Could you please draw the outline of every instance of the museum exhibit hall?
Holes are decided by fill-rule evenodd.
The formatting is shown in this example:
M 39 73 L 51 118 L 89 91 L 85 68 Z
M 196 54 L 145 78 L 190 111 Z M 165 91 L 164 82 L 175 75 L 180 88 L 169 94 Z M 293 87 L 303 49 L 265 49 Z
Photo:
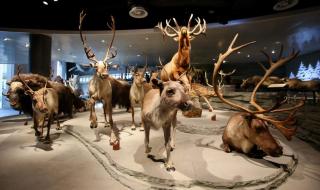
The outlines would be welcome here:
M 199 1 L 189 0 L 35 0 L 31 1 L 2 1 L 0 15 L 0 190 L 45 190 L 68 190 L 107 189 L 122 190 L 163 189 L 174 190 L 241 189 L 317 190 L 320 186 L 320 1 L 314 0 L 203 0 Z

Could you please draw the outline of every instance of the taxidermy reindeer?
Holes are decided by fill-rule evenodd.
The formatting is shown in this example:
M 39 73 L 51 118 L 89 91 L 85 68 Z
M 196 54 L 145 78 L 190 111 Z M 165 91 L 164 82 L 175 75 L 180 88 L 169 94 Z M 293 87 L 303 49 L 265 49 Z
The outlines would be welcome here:
M 223 81 L 226 76 L 229 76 L 235 73 L 236 70 L 234 68 L 234 70 L 228 73 L 224 73 L 223 70 L 221 70 L 219 71 L 220 79 L 218 81 L 218 87 L 221 92 L 222 92 L 222 90 L 224 86 L 224 85 Z
M 133 82 L 130 89 L 130 97 L 131 107 L 132 121 L 132 125 L 131 129 L 134 130 L 136 129 L 134 117 L 134 105 L 138 103 L 140 103 L 142 109 L 143 100 L 145 92 L 144 85 L 144 84 L 146 81 L 146 79 L 144 77 L 146 71 L 147 65 L 146 64 L 142 71 L 138 71 L 136 68 L 133 74 Z M 140 131 L 143 131 L 144 129 L 143 123 L 142 125 L 141 123 Z
M 201 34 L 205 34 L 206 30 L 206 22 L 203 18 L 203 24 L 201 24 L 201 20 L 199 17 L 196 19 L 197 25 L 191 30 L 190 24 L 192 20 L 193 14 L 191 14 L 187 27 L 186 26 L 180 27 L 177 22 L 175 18 L 173 18 L 176 28 L 172 27 L 170 24 L 170 20 L 166 20 L 166 25 L 167 26 L 163 27 L 160 21 L 156 27 L 160 29 L 164 37 L 165 36 L 173 37 L 172 38 L 179 43 L 178 48 L 178 52 L 172 57 L 171 61 L 164 66 L 162 70 L 160 75 L 160 79 L 164 81 L 168 81 L 169 79 L 176 80 L 180 79 L 184 83 L 185 87 L 189 90 L 191 89 L 190 80 L 186 75 L 180 78 L 180 75 L 188 70 L 190 66 L 190 58 L 191 42 L 196 36 Z M 164 68 L 166 71 L 165 73 Z
M 51 123 L 55 117 L 57 121 L 57 125 L 60 129 L 60 125 L 58 117 L 59 105 L 58 101 L 59 101 L 58 95 L 56 91 L 52 88 L 47 88 L 47 84 L 46 82 L 45 87 L 40 89 L 36 91 L 34 91 L 26 84 L 24 80 L 20 78 L 19 73 L 21 71 L 18 71 L 18 76 L 25 87 L 27 88 L 26 93 L 30 96 L 32 100 L 33 116 L 35 123 L 44 123 L 45 119 L 48 118 L 47 129 L 47 134 L 45 138 L 45 143 L 50 143 L 50 131 Z M 34 127 L 36 134 L 40 134 L 39 130 L 38 132 L 38 127 L 34 126 Z M 43 124 L 42 125 L 42 132 L 43 130 Z
M 170 154 L 172 147 L 170 142 L 173 138 L 171 135 L 171 124 L 176 117 L 176 113 L 178 109 L 185 111 L 190 109 L 192 105 L 188 94 L 186 94 L 186 89 L 177 81 L 173 81 L 163 82 L 156 79 L 152 79 L 154 84 L 160 88 L 158 89 L 152 89 L 144 96 L 142 108 L 142 122 L 144 126 L 145 130 L 145 153 L 149 153 L 151 151 L 151 147 L 149 147 L 149 140 L 150 128 L 152 127 L 156 129 L 162 128 L 164 132 L 165 147 L 166 151 L 167 158 L 165 162 L 165 166 L 168 171 L 172 170 L 174 171 L 175 169 L 172 162 Z
M 118 137 L 115 136 L 113 125 L 112 112 L 112 86 L 109 77 L 108 71 L 109 65 L 107 61 L 115 57 L 117 53 L 116 51 L 112 52 L 111 51 L 115 35 L 115 22 L 113 17 L 111 16 L 112 23 L 111 27 L 108 23 L 108 27 L 112 30 L 113 36 L 110 44 L 106 51 L 105 57 L 102 61 L 98 61 L 94 53 L 91 48 L 87 45 L 86 41 L 86 37 L 82 33 L 82 24 L 86 15 L 83 10 L 80 14 L 80 20 L 79 27 L 80 35 L 86 55 L 90 62 L 89 66 L 94 68 L 96 72 L 93 77 L 89 82 L 89 86 L 90 104 L 91 102 L 90 109 L 90 128 L 95 128 L 98 126 L 96 113 L 95 112 L 95 101 L 102 101 L 103 105 L 104 116 L 105 122 L 105 126 L 111 125 L 112 131 L 110 140 L 110 144 L 116 145 L 119 141 Z M 109 117 L 109 124 L 106 116 L 107 112 Z
M 218 88 L 218 74 L 221 65 L 225 59 L 227 57 L 232 53 L 255 42 L 251 42 L 235 47 L 233 47 L 238 35 L 237 33 L 227 50 L 225 53 L 219 55 L 219 59 L 215 64 L 213 75 L 214 90 L 221 101 L 237 109 L 243 111 L 230 117 L 226 127 L 222 138 L 225 152 L 230 152 L 234 150 L 248 154 L 253 152 L 254 148 L 258 148 L 268 155 L 273 156 L 278 156 L 282 155 L 282 147 L 277 142 L 271 134 L 268 128 L 269 124 L 275 126 L 289 141 L 296 132 L 296 128 L 286 128 L 285 125 L 292 125 L 295 124 L 294 115 L 299 108 L 304 105 L 303 101 L 291 107 L 278 108 L 287 101 L 286 100 L 276 103 L 273 107 L 266 109 L 257 104 L 256 99 L 256 93 L 260 86 L 273 71 L 296 57 L 300 53 L 294 51 L 288 56 L 284 58 L 282 56 L 282 50 L 277 61 L 273 61 L 270 55 L 269 55 L 263 51 L 262 52 L 268 59 L 270 66 L 266 71 L 263 77 L 255 87 L 250 98 L 250 104 L 256 109 L 253 110 L 234 103 L 224 98 Z M 270 114 L 274 114 L 285 113 L 289 113 L 285 120 L 281 120 Z

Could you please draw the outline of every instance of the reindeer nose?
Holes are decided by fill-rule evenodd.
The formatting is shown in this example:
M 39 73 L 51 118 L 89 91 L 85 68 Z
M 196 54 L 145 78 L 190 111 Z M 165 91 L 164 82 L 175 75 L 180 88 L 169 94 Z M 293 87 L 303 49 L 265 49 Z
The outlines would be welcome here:
M 104 78 L 106 78 L 110 75 L 108 73 L 104 73 L 100 75 Z

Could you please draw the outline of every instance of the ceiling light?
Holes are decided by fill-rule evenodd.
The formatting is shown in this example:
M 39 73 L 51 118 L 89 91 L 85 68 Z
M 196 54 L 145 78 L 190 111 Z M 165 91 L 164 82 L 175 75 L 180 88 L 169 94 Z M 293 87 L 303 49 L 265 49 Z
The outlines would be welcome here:
M 270 53 L 275 54 L 275 50 L 271 50 L 273 51 Z
M 53 0 L 54 2 L 58 2 L 58 0 Z
M 149 40 L 149 38 L 147 37 L 145 37 L 145 40 Z
M 241 54 L 240 50 L 239 52 L 238 50 L 237 54 Z
M 27 42 L 25 45 L 26 48 L 29 48 L 30 46 L 29 42 L 28 44 Z
M 137 57 L 140 57 L 142 55 L 138 54 L 137 53 Z
M 273 10 L 277 11 L 281 11 L 289 9 L 293 7 L 298 4 L 299 0 L 278 0 L 278 2 L 273 6 Z
M 275 44 L 279 44 L 278 45 L 282 43 L 280 41 L 276 41 Z
M 105 43 L 105 40 L 101 40 L 101 43 Z
M 47 1 L 43 1 L 44 6 L 45 5 L 48 5 L 48 2 Z
M 59 49 L 58 47 L 57 51 L 61 51 L 60 47 Z
M 148 13 L 144 7 L 140 6 L 132 6 L 132 7 L 129 12 L 129 15 L 134 18 L 138 18 L 138 19 L 147 17 L 148 15 Z
M 250 54 L 247 54 L 247 58 L 250 58 Z

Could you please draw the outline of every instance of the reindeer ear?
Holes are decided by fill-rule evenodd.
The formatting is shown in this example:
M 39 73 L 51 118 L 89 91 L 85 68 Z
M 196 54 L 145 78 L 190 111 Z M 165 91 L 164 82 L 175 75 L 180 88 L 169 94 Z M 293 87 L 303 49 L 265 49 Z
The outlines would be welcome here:
M 12 81 L 10 80 L 5 83 L 9 86 L 10 86 Z
M 152 83 L 156 86 L 160 88 L 160 93 L 162 91 L 163 87 L 163 82 L 160 80 L 156 79 L 152 79 Z

